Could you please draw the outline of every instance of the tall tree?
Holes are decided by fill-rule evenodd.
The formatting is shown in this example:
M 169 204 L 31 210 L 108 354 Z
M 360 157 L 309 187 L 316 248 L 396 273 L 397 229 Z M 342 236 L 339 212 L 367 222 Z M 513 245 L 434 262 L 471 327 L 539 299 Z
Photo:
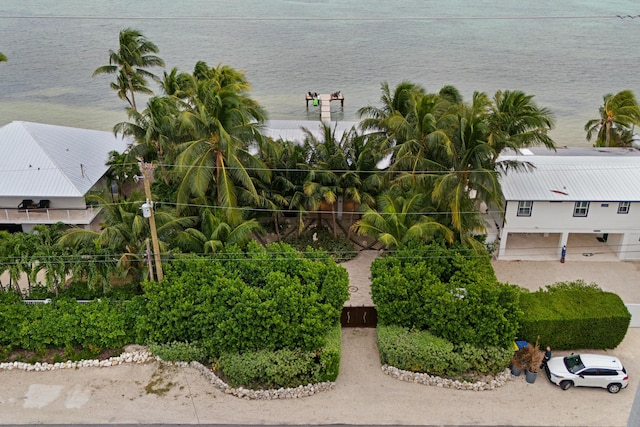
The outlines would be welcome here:
M 318 138 L 310 130 L 302 128 L 306 135 L 305 142 L 308 157 L 306 163 L 310 166 L 304 186 L 304 191 L 307 196 L 317 199 L 317 206 L 323 201 L 331 205 L 334 238 L 337 236 L 337 203 L 339 198 L 352 201 L 359 205 L 364 203 L 370 206 L 375 205 L 375 193 L 380 184 L 376 166 L 382 156 L 376 156 L 371 148 L 373 144 L 358 134 L 354 128 L 343 133 L 340 139 L 336 137 L 337 126 L 332 129 L 330 125 L 321 122 L 322 137 Z
M 108 250 L 117 260 L 116 266 L 121 273 L 137 280 L 142 280 L 147 274 L 147 264 L 145 260 L 146 239 L 150 237 L 149 221 L 143 217 L 140 207 L 145 198 L 140 194 L 134 192 L 126 203 L 113 204 L 99 196 L 89 196 L 90 200 L 102 208 L 102 214 L 104 221 L 101 232 L 79 228 L 70 228 L 59 240 L 60 245 L 78 251 L 82 248 L 95 247 Z M 164 207 L 155 212 L 158 235 L 160 239 L 160 249 L 162 253 L 167 249 L 166 241 L 178 231 L 195 223 L 195 218 L 189 217 L 176 217 L 170 209 Z
M 488 135 L 487 142 L 494 150 L 498 156 L 504 148 L 514 149 L 533 146 L 542 145 L 550 149 L 555 149 L 555 142 L 548 136 L 548 132 L 554 127 L 554 119 L 550 109 L 538 106 L 533 100 L 533 95 L 528 95 L 521 91 L 502 91 L 498 90 L 495 94 L 488 107 L 486 118 Z
M 252 179 L 253 175 L 268 182 L 271 174 L 251 151 L 252 143 L 261 139 L 260 129 L 267 117 L 261 106 L 247 95 L 250 87 L 243 74 L 228 67 L 207 68 L 206 64 L 199 62 L 196 67 L 193 74 L 184 86 L 180 127 L 191 139 L 180 144 L 177 158 L 178 172 L 182 173 L 183 178 L 178 191 L 178 203 L 188 204 L 194 201 L 203 204 L 208 204 L 210 200 L 225 208 L 230 223 L 238 222 L 241 216 L 238 206 L 238 201 L 258 203 L 258 195 Z
M 110 84 L 111 88 L 117 91 L 119 97 L 127 101 L 132 109 L 137 110 L 135 93 L 154 94 L 148 87 L 147 77 L 160 82 L 158 77 L 146 69 L 150 67 L 164 67 L 164 61 L 156 55 L 159 51 L 156 45 L 150 41 L 140 32 L 130 27 L 121 31 L 119 35 L 119 50 L 109 50 L 109 64 L 99 67 L 94 71 L 93 76 L 101 74 L 116 74 L 116 81 Z
M 167 163 L 172 163 L 176 155 L 177 145 L 180 141 L 178 126 L 178 119 L 179 111 L 175 99 L 166 96 L 164 97 L 154 97 L 150 98 L 145 109 L 141 113 L 131 107 L 126 110 L 130 121 L 116 124 L 114 128 L 114 133 L 120 133 L 134 137 L 136 143 L 131 149 L 128 156 L 130 162 L 141 157 L 146 161 L 158 161 L 163 181 L 168 185 L 169 179 Z
M 604 105 L 599 108 L 600 118 L 589 120 L 585 125 L 586 137 L 589 142 L 596 134 L 596 141 L 595 146 L 607 147 L 612 146 L 624 146 L 631 143 L 633 131 L 633 127 L 640 124 L 640 108 L 632 90 L 624 90 L 614 95 L 612 94 L 607 94 L 603 96 Z
M 387 82 L 383 82 L 381 86 L 382 94 L 380 100 L 382 107 L 368 106 L 358 109 L 358 113 L 361 118 L 360 126 L 363 131 L 368 133 L 368 139 L 375 143 L 381 153 L 388 154 L 396 146 L 403 143 L 407 138 L 406 132 L 411 132 L 413 114 L 416 108 L 415 101 L 427 92 L 421 86 L 404 80 L 392 90 Z
M 279 242 L 281 240 L 280 229 L 280 219 L 284 216 L 284 212 L 290 205 L 296 190 L 302 188 L 305 171 L 298 169 L 298 165 L 306 162 L 305 148 L 294 142 L 282 140 L 274 141 L 269 137 L 258 141 L 258 149 L 257 156 L 272 173 L 270 183 L 258 179 L 255 183 L 259 199 L 257 206 L 268 211 L 274 223 L 274 229 Z

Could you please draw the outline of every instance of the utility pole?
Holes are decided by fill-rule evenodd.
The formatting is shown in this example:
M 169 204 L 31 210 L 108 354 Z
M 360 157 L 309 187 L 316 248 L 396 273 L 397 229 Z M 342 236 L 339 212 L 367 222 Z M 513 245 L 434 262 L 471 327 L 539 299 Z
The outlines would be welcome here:
M 146 203 L 142 205 L 143 216 L 149 218 L 150 229 L 155 262 L 155 266 L 157 281 L 163 281 L 163 273 L 160 256 L 160 252 L 156 226 L 154 214 L 153 203 L 151 195 L 150 182 L 150 177 L 153 172 L 153 167 L 150 163 L 139 162 L 140 168 L 143 174 L 145 194 L 146 196 Z
M 146 254 L 149 272 L 149 280 L 152 281 L 154 280 L 153 266 L 151 254 L 151 247 L 150 243 L 149 238 L 145 238 L 146 250 Z

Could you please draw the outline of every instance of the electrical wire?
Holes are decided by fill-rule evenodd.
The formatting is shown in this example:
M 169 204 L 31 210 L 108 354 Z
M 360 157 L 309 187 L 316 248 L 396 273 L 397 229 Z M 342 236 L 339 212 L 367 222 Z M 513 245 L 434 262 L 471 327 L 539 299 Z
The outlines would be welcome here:
M 275 16 L 271 17 L 265 16 L 260 17 L 256 16 L 142 16 L 103 16 L 81 15 L 0 15 L 0 19 L 15 19 L 60 20 L 115 20 L 119 21 L 126 20 L 155 20 L 188 21 L 261 21 L 267 22 L 272 21 L 279 22 L 283 21 L 326 22 L 396 22 L 419 21 L 486 21 L 497 20 L 540 21 L 563 20 L 620 20 L 640 18 L 640 14 L 636 15 L 628 14 L 617 14 L 615 15 L 558 15 L 536 16 L 519 16 L 515 15 L 503 16 L 422 16 L 387 17 L 372 16 L 360 17 L 295 17 Z
M 251 262 L 292 261 L 306 260 L 319 261 L 327 260 L 327 256 L 311 254 L 270 251 L 265 252 L 243 252 L 242 256 L 226 253 L 192 253 L 174 254 L 168 253 L 160 255 L 162 262 L 178 261 L 182 262 L 205 263 L 213 261 L 236 262 Z M 52 262 L 56 261 L 68 264 L 116 263 L 123 255 L 122 254 L 99 254 L 94 256 L 103 259 L 93 259 L 86 255 L 68 255 L 32 256 L 34 264 L 43 261 Z M 384 253 L 392 255 L 399 259 L 406 260 L 429 260 L 450 259 L 461 254 L 460 248 L 445 248 L 433 250 L 415 250 L 422 255 L 405 255 L 412 250 L 385 250 Z M 549 250 L 559 249 L 557 246 L 515 247 L 509 247 L 505 248 L 510 251 L 527 250 L 527 255 L 532 257 L 549 255 Z M 323 254 L 341 259 L 354 257 L 360 252 L 356 250 L 348 251 L 333 251 L 321 250 Z M 586 249 L 593 254 L 602 254 L 614 252 L 593 252 L 594 245 L 577 245 L 567 247 L 571 253 L 579 253 Z M 24 258 L 13 256 L 15 257 L 4 257 L 0 263 L 0 267 L 15 265 Z M 640 253 L 640 244 L 615 245 L 620 248 L 632 248 L 624 253 Z M 466 259 L 484 258 L 488 255 L 476 254 L 472 249 L 467 249 L 467 253 L 463 255 Z M 134 254 L 140 258 L 140 262 L 146 264 L 145 254 Z M 262 257 L 266 255 L 266 258 L 252 258 L 255 256 Z M 428 255 L 431 251 L 435 255 Z

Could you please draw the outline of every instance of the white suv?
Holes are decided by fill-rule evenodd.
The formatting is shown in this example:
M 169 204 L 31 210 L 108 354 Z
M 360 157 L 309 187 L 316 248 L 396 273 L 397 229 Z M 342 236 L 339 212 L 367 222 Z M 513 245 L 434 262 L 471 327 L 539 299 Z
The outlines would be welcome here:
M 546 363 L 545 368 L 547 376 L 551 382 L 566 390 L 573 386 L 594 387 L 606 388 L 611 393 L 616 393 L 628 386 L 628 376 L 619 359 L 613 356 L 593 354 L 574 354 L 564 357 L 556 357 L 552 358 Z

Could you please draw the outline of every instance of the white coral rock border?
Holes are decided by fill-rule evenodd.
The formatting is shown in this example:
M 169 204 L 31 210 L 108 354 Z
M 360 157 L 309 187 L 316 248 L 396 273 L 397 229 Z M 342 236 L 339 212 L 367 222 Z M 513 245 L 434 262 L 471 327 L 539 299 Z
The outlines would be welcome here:
M 191 367 L 199 372 L 217 388 L 226 393 L 248 400 L 259 400 L 292 399 L 311 396 L 317 393 L 330 390 L 335 387 L 335 382 L 326 382 L 295 387 L 265 390 L 255 390 L 231 387 L 219 378 L 208 368 L 198 362 L 165 362 L 159 357 L 144 349 L 126 352 L 118 356 L 103 360 L 85 360 L 74 362 L 43 363 L 37 362 L 33 364 L 22 362 L 6 362 L 0 363 L 0 370 L 22 370 L 32 372 L 40 372 L 64 369 L 95 368 L 101 368 L 126 364 L 142 364 L 152 362 L 156 362 L 183 367 Z
M 21 362 L 8 362 L 0 363 L 0 370 L 49 371 L 62 369 L 99 368 L 129 364 L 141 364 L 151 362 L 158 362 L 183 367 L 190 367 L 198 371 L 211 383 L 226 394 L 230 394 L 243 399 L 252 400 L 294 399 L 311 396 L 320 392 L 328 391 L 335 388 L 335 382 L 326 382 L 306 385 L 293 388 L 285 388 L 261 390 L 254 390 L 242 388 L 233 388 L 217 377 L 213 371 L 198 362 L 165 362 L 145 349 L 121 353 L 121 355 L 104 360 L 84 360 L 75 362 L 43 363 L 37 362 L 33 364 Z M 404 381 L 440 387 L 474 391 L 491 390 L 503 386 L 514 378 L 507 369 L 489 381 L 468 382 L 439 377 L 421 373 L 406 371 L 387 365 L 382 365 L 382 371 L 392 377 Z
M 462 390 L 482 391 L 487 390 L 493 390 L 506 384 L 506 383 L 515 379 L 508 369 L 498 374 L 488 381 L 469 382 L 435 376 L 424 373 L 420 373 L 402 370 L 392 366 L 386 365 L 382 365 L 382 372 L 398 380 L 432 386 Z

